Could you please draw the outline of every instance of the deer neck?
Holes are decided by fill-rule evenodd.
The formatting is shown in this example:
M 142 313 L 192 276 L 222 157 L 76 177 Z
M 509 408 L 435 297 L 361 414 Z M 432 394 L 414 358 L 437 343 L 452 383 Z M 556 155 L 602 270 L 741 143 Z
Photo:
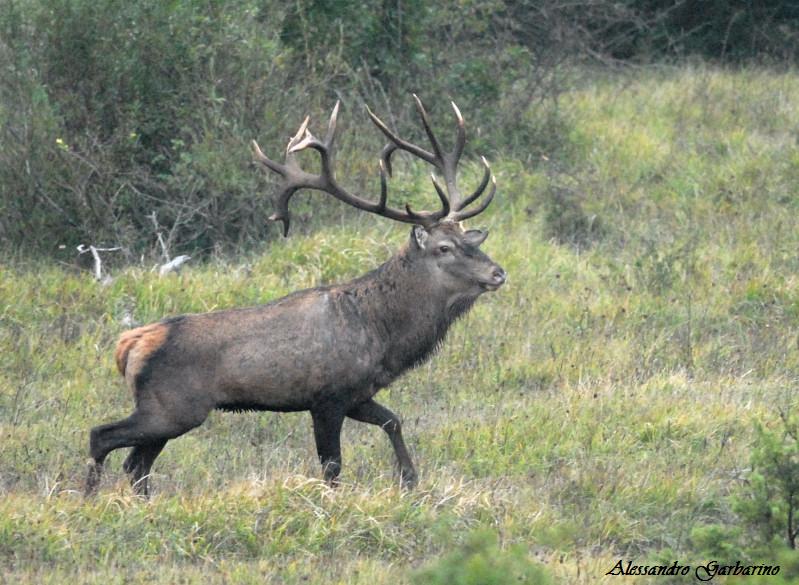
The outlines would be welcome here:
M 474 302 L 474 298 L 462 298 L 435 286 L 435 281 L 426 271 L 424 264 L 414 261 L 407 249 L 403 249 L 379 268 L 353 283 L 363 301 L 363 307 L 386 345 L 386 368 L 398 374 L 407 369 L 423 363 L 440 345 L 452 323 L 469 309 Z

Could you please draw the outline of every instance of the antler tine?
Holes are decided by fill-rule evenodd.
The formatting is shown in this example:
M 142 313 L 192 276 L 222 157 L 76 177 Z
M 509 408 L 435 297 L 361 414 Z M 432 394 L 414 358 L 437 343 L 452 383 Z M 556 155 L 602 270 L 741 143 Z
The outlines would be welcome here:
M 288 205 L 290 199 L 299 188 L 300 187 L 287 187 L 280 194 L 276 205 L 277 211 L 268 217 L 268 221 L 281 221 L 283 224 L 283 237 L 287 237 L 290 226 L 291 216 Z
M 286 150 L 287 155 L 296 152 L 302 148 L 297 148 L 298 145 L 307 140 L 309 136 L 311 136 L 307 129 L 310 120 L 310 116 L 306 116 L 295 135 L 290 139 L 287 145 Z
M 270 159 L 264 154 L 255 140 L 251 140 L 251 145 L 253 153 L 256 160 L 271 170 L 285 177 L 285 167 L 282 165 Z
M 440 145 L 433 132 L 425 109 L 420 99 L 416 94 L 412 94 L 425 131 L 433 149 L 436 160 L 437 158 L 438 165 L 443 166 L 444 159 Z
M 442 204 L 442 213 L 441 217 L 445 217 L 449 214 L 451 206 L 450 201 L 445 192 L 443 188 L 434 174 L 431 174 L 431 178 L 434 186 Z
M 398 148 L 393 142 L 390 142 L 385 145 L 381 151 L 380 156 L 381 163 L 385 166 L 387 172 L 389 177 L 392 176 L 393 173 L 391 161 L 391 157 Z
M 337 118 L 341 100 L 337 100 L 332 112 L 328 123 L 328 127 L 324 141 L 320 141 L 307 129 L 308 117 L 299 130 L 304 133 L 302 140 L 297 140 L 300 132 L 291 140 L 287 149 L 287 154 L 293 154 L 307 148 L 312 148 L 320 153 L 322 166 L 324 175 L 333 175 L 331 164 L 333 153 L 336 132 Z
M 481 182 L 472 194 L 461 202 L 459 204 L 454 211 L 460 211 L 477 199 L 483 192 L 488 184 L 493 175 L 492 175 L 490 166 L 487 160 L 481 156 L 481 160 L 484 166 L 484 173 Z
M 268 217 L 268 221 L 281 221 L 283 225 L 283 237 L 287 236 L 290 228 L 291 216 L 288 205 L 291 198 L 296 191 L 304 187 L 313 187 L 315 177 L 301 170 L 297 164 L 294 154 L 298 151 L 308 147 L 318 148 L 318 142 L 307 129 L 311 117 L 306 117 L 295 134 L 289 141 L 286 148 L 285 164 L 281 164 L 271 160 L 264 154 L 255 140 L 251 143 L 256 160 L 271 170 L 279 174 L 284 179 L 276 203 L 277 211 Z
M 332 147 L 334 140 L 336 131 L 337 119 L 340 107 L 340 100 L 337 100 L 330 117 L 328 124 L 328 128 L 327 133 L 325 139 L 325 144 L 330 148 Z
M 391 151 L 392 152 L 398 148 L 406 151 L 415 156 L 424 160 L 430 164 L 437 166 L 437 160 L 435 155 L 417 146 L 402 139 L 388 128 L 383 121 L 375 115 L 367 105 L 366 108 L 367 112 L 373 122 L 381 131 L 395 146 Z
M 449 215 L 447 218 L 457 222 L 466 220 L 481 213 L 486 209 L 493 199 L 496 191 L 496 178 L 491 174 L 491 181 L 492 183 L 490 192 L 484 199 L 480 205 L 472 210 L 468 211 L 459 211 Z
M 340 101 L 337 101 L 329 119 L 327 132 L 324 141 L 318 140 L 307 128 L 309 121 L 309 117 L 306 118 L 295 136 L 290 141 L 287 147 L 287 154 L 292 154 L 308 148 L 312 148 L 318 151 L 324 156 L 328 157 L 332 155 L 336 130 L 337 120 L 340 105 Z
M 434 174 L 431 174 L 432 182 L 439 197 L 442 204 L 441 210 L 434 212 L 417 212 L 413 211 L 409 203 L 404 204 L 407 214 L 422 224 L 433 223 L 448 215 L 450 211 L 450 202 L 443 188 Z
M 283 187 L 277 201 L 277 211 L 268 217 L 268 221 L 282 221 L 283 225 L 283 237 L 287 236 L 290 225 L 290 213 L 288 207 L 288 202 L 298 187 L 291 187 L 291 181 L 289 177 L 293 171 L 296 171 L 296 163 L 287 155 L 287 164 L 283 165 L 271 160 L 264 154 L 255 140 L 251 140 L 251 144 L 256 160 L 271 170 L 277 173 L 284 178 Z M 298 134 L 290 140 L 289 145 L 299 135 L 299 131 Z
M 385 164 L 382 158 L 379 160 L 380 178 L 381 188 L 380 197 L 376 211 L 378 213 L 382 213 L 386 209 L 387 197 L 387 172 Z M 388 172 L 390 173 L 390 169 Z
M 454 101 L 450 101 L 455 114 L 457 123 L 457 133 L 455 145 L 451 156 L 456 166 L 459 161 L 465 146 L 466 138 L 465 123 L 460 111 Z

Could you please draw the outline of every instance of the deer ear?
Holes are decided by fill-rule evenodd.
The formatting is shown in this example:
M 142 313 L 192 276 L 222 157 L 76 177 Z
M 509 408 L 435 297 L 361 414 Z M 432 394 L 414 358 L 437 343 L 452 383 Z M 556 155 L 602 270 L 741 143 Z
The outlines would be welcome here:
M 418 248 L 424 250 L 430 235 L 428 233 L 422 226 L 416 225 L 412 228 L 411 239 L 415 244 Z
M 479 247 L 485 240 L 487 238 L 489 233 L 488 230 L 484 231 L 480 230 L 467 230 L 463 236 L 463 240 L 468 244 L 475 247 Z

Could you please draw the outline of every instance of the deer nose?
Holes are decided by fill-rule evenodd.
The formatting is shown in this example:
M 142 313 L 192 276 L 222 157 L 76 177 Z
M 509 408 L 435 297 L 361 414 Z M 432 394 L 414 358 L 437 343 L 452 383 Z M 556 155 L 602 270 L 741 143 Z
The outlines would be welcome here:
M 507 274 L 504 269 L 500 268 L 501 267 L 496 267 L 492 274 L 492 278 L 493 282 L 497 285 L 503 285 L 507 278 Z

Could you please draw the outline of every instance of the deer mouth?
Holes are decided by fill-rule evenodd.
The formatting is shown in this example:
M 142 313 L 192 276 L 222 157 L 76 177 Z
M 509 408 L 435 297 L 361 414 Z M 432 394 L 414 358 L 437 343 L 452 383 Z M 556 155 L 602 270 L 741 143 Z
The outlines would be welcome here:
M 484 291 L 495 291 L 501 287 L 504 282 L 504 280 L 501 282 L 492 281 L 488 282 L 480 282 L 479 285 Z

